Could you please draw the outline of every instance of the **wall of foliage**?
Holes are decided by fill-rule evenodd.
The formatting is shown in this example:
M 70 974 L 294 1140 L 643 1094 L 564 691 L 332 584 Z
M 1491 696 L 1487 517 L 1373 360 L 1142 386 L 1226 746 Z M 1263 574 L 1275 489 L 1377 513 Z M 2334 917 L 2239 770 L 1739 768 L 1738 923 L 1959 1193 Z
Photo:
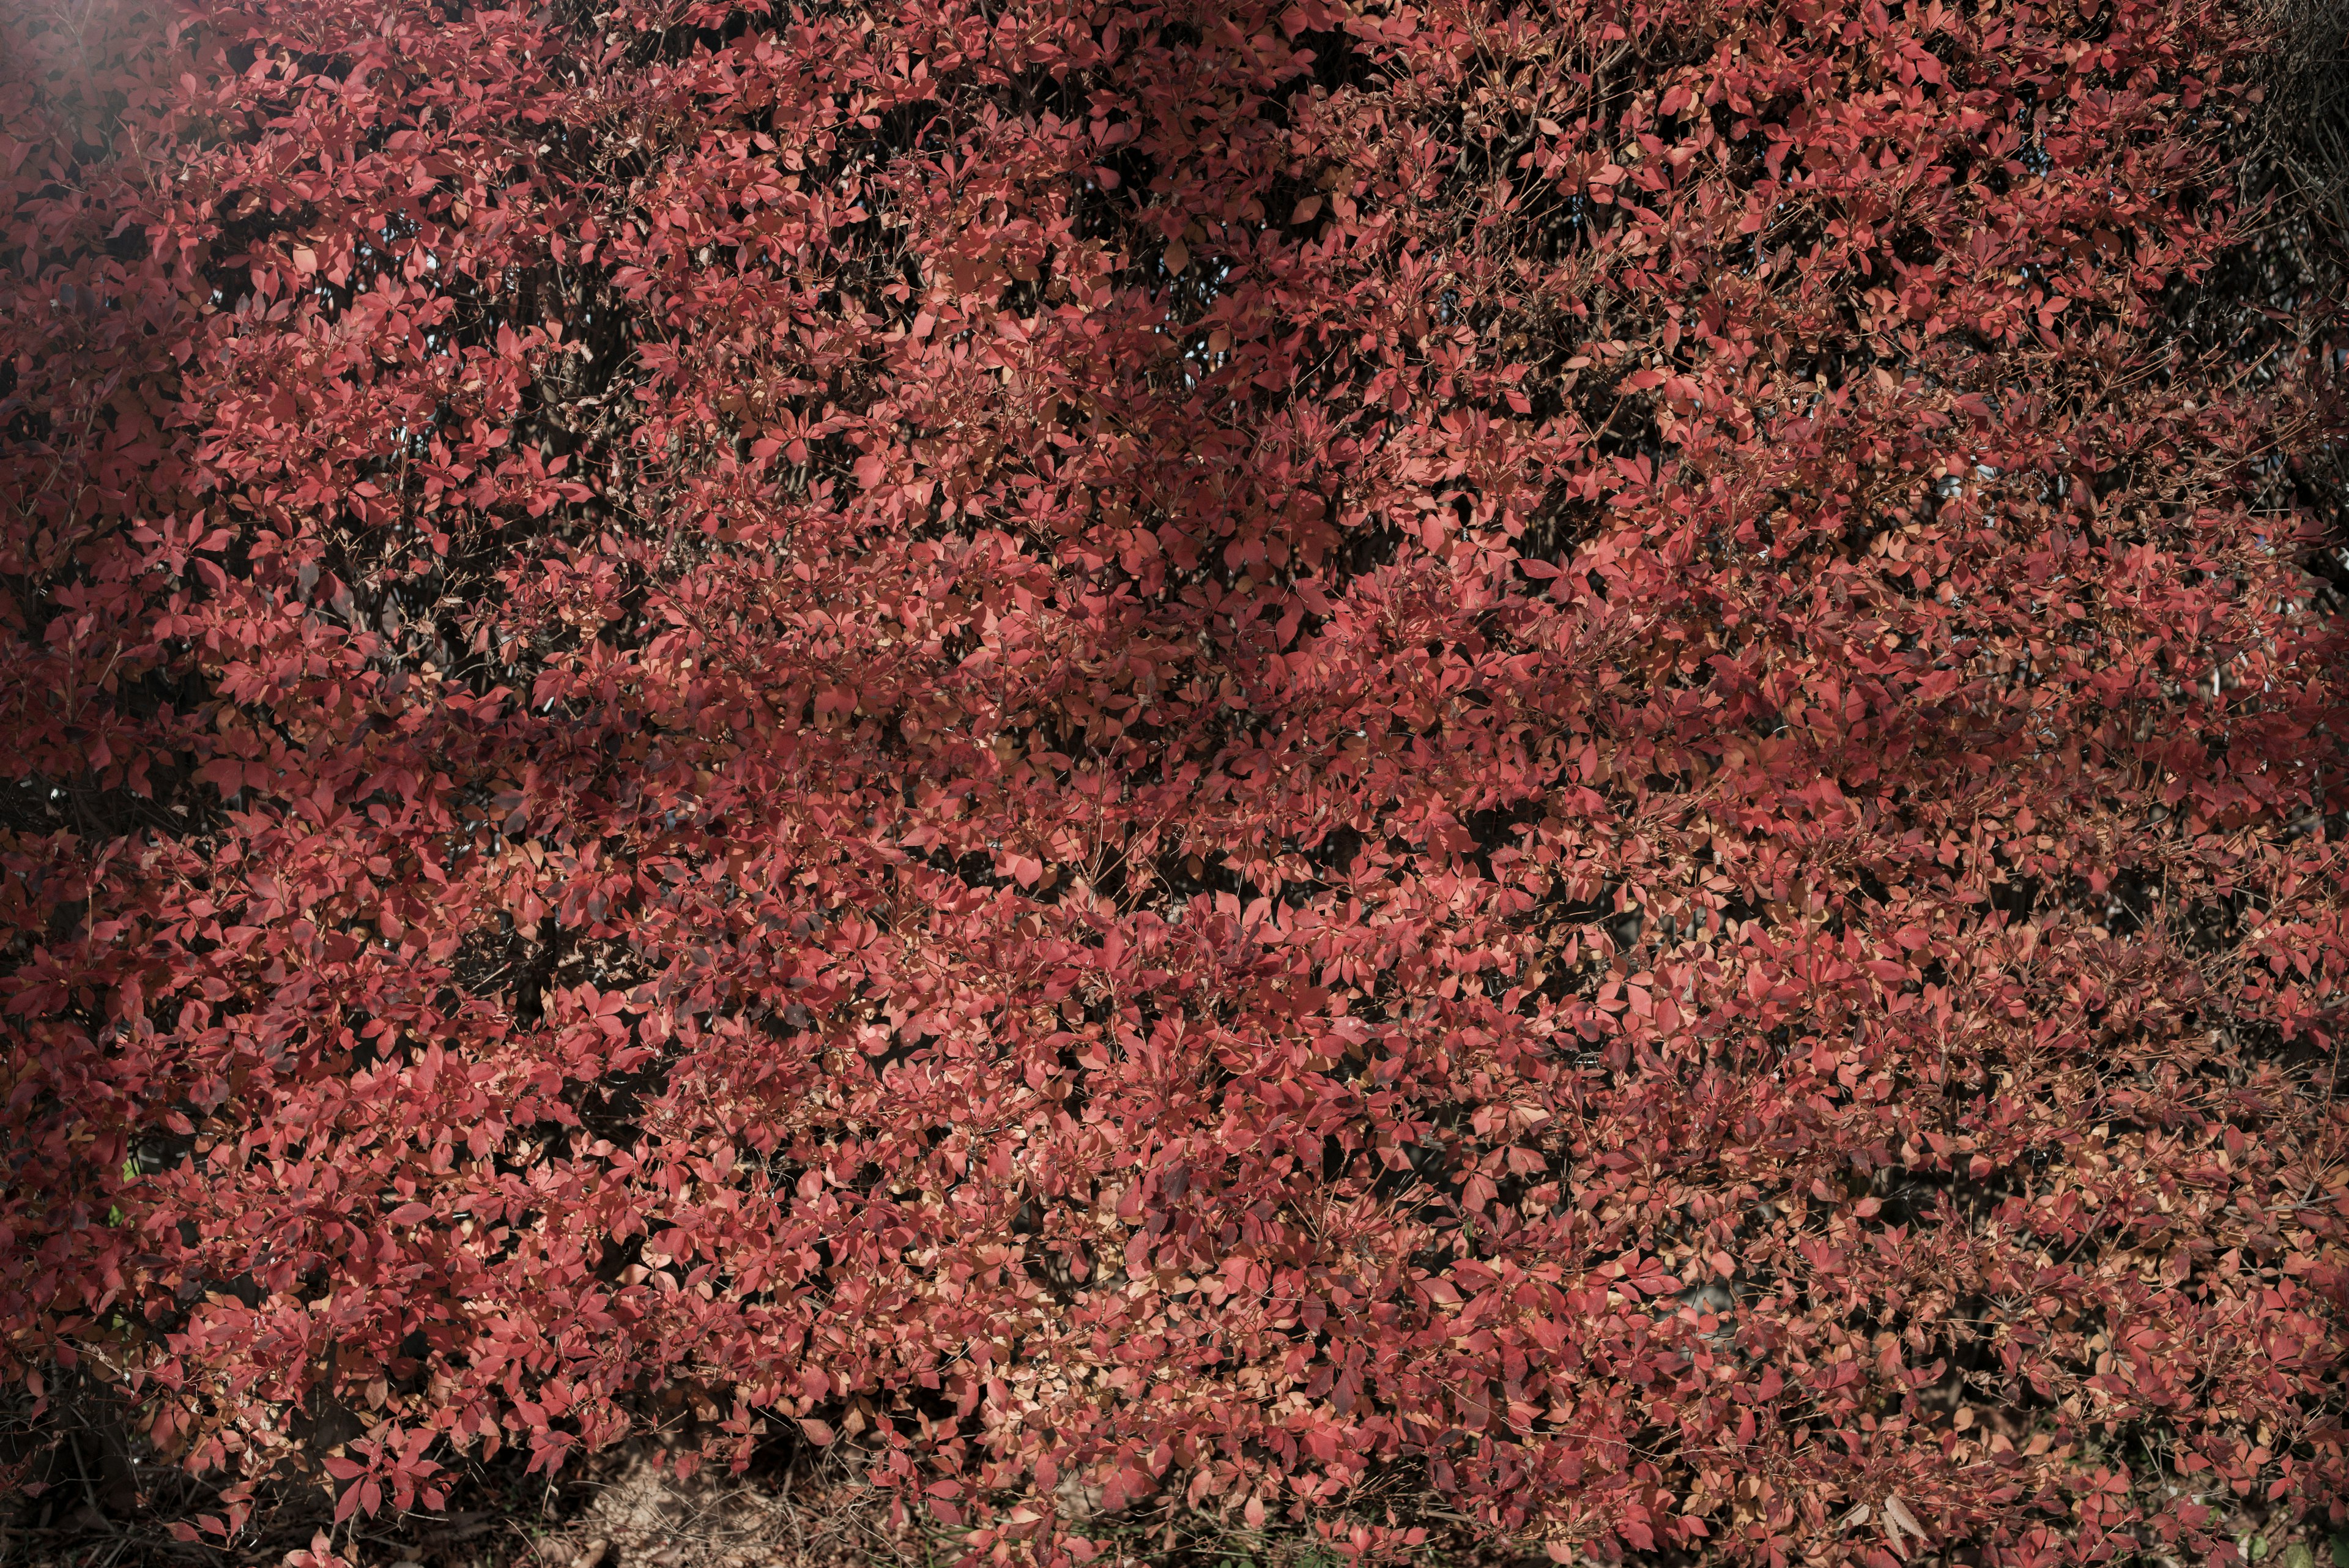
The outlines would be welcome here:
M 463 1468 L 518 1449 L 540 1469 L 657 1430 L 683 1463 L 845 1443 L 905 1518 L 999 1561 L 1088 1562 L 1118 1521 L 1164 1534 L 1316 1528 L 1345 1552 L 1396 1554 L 1446 1529 L 1565 1560 L 2044 1564 L 2231 1555 L 2240 1517 L 2342 1519 L 2349 1114 L 2334 1098 L 2345 995 L 2344 637 L 2337 588 L 2340 317 L 2271 264 L 2277 213 L 2237 181 L 2268 40 L 2249 13 L 2191 0 L 882 0 L 811 3 L 26 0 L 0 26 L 0 1364 L 35 1428 L 67 1379 L 114 1389 L 148 1448 L 218 1489 L 185 1536 L 230 1542 L 268 1483 L 325 1481 L 342 1517 L 439 1505 Z

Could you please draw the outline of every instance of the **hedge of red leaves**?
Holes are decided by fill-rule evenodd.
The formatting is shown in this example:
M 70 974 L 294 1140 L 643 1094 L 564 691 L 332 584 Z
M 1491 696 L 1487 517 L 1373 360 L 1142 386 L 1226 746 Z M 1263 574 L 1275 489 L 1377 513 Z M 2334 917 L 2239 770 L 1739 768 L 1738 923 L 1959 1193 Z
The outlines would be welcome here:
M 2230 192 L 2261 39 L 2241 13 L 2178 0 L 829 0 L 800 7 L 564 0 L 533 13 L 403 0 L 26 0 L 0 29 L 5 290 L 5 1143 L 0 1359 L 32 1399 L 67 1373 L 112 1381 L 156 1449 L 221 1483 L 220 1539 L 269 1477 L 321 1466 L 343 1513 L 439 1505 L 461 1466 L 516 1448 L 550 1469 L 652 1427 L 733 1461 L 761 1441 L 851 1444 L 904 1515 L 996 1557 L 1086 1562 L 1117 1529 L 1320 1530 L 1345 1551 L 1402 1551 L 1434 1526 L 1600 1560 L 1677 1550 L 1729 1563 L 2075 1563 L 2232 1554 L 2230 1520 L 2341 1515 L 2349 1116 L 2332 1098 L 2344 998 L 2343 624 L 2313 576 L 2299 468 L 2342 435 L 2319 306 L 2286 296 L 2228 316 L 2200 303 L 2268 221 Z

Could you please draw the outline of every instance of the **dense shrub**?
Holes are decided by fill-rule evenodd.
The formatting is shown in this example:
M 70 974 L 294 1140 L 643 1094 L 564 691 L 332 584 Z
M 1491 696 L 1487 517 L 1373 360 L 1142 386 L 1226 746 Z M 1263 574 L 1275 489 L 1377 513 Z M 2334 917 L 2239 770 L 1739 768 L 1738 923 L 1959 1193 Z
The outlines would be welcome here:
M 2276 248 L 2282 205 L 2243 195 L 2267 36 L 2243 11 L 2164 0 L 822 0 L 798 7 L 563 0 L 532 12 L 398 0 L 21 0 L 0 28 L 0 332 L 5 1144 L 0 1355 L 35 1418 L 62 1377 L 113 1387 L 150 1446 L 222 1489 L 190 1533 L 228 1539 L 270 1477 L 324 1479 L 344 1514 L 439 1505 L 453 1474 L 506 1449 L 549 1468 L 647 1429 L 728 1462 L 761 1443 L 850 1444 L 908 1519 L 987 1553 L 1085 1561 L 1111 1532 L 1323 1530 L 1343 1550 L 1400 1551 L 1446 1527 L 1558 1557 L 2030 1564 L 2233 1553 L 2240 1520 L 2341 1517 L 2349 1117 L 2333 1099 L 2345 997 L 2344 721 L 2333 307 Z

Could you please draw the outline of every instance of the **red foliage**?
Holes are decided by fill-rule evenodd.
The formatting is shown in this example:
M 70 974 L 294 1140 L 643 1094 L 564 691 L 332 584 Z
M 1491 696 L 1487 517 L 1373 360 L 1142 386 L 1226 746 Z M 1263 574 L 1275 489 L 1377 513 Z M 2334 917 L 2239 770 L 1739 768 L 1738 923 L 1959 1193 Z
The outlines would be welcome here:
M 1485 0 L 893 0 L 779 9 L 567 0 L 533 13 L 387 0 L 26 0 L 0 28 L 2 711 L 14 770 L 0 846 L 6 1057 L 0 1358 L 23 1385 L 93 1366 L 137 1398 L 155 1448 L 226 1482 L 223 1531 L 274 1466 L 321 1465 L 348 1511 L 437 1505 L 453 1466 L 518 1445 L 546 1467 L 657 1425 L 739 1459 L 762 1432 L 864 1445 L 871 1480 L 980 1551 L 1085 1561 L 1092 1509 L 1174 1528 L 1313 1521 L 1346 1550 L 1394 1550 L 1445 1517 L 1565 1555 L 1704 1548 L 1729 1563 L 1889 1563 L 1930 1543 L 2020 1566 L 2217 1550 L 2238 1506 L 2296 1514 L 2341 1498 L 2349 1117 L 2331 1098 L 2344 999 L 2343 627 L 2313 576 L 2296 466 L 2342 433 L 2305 301 L 2224 314 L 2205 295 L 2257 249 L 2229 176 L 2255 35 L 2238 12 L 2137 0 L 1567 0 L 1540 11 Z

